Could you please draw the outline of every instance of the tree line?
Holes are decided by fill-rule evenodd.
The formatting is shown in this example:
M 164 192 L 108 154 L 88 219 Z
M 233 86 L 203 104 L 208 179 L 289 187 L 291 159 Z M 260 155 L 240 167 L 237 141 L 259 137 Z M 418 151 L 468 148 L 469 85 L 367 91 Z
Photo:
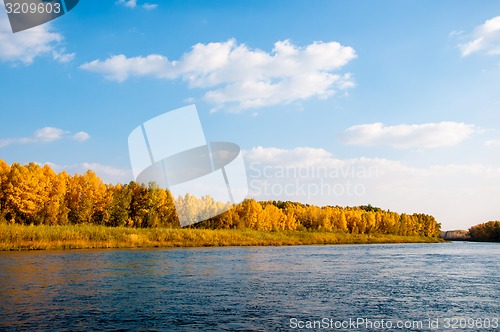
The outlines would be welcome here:
M 57 174 L 47 165 L 41 166 L 35 163 L 24 165 L 16 163 L 9 165 L 0 159 L 0 220 L 11 223 L 41 225 L 92 224 L 111 226 L 125 226 L 142 228 L 151 227 L 180 227 L 177 212 L 191 217 L 195 220 L 208 211 L 220 211 L 225 203 L 217 202 L 207 196 L 199 198 L 190 195 L 174 198 L 168 190 L 160 188 L 154 183 L 147 185 L 137 183 L 133 181 L 127 184 L 106 184 L 92 171 L 71 176 L 64 171 Z M 248 199 L 239 204 L 228 208 L 226 212 L 189 227 L 216 229 L 245 228 L 259 230 L 315 230 L 344 232 L 354 234 L 380 234 L 413 235 L 437 237 L 440 231 L 440 225 L 432 216 L 424 214 L 399 214 L 370 206 L 350 207 L 328 206 L 321 207 L 293 202 L 272 201 L 258 202 L 252 199 Z
M 500 242 L 500 221 L 491 221 L 484 223 L 473 226 L 469 229 L 469 233 L 471 240 L 475 241 L 490 242 Z

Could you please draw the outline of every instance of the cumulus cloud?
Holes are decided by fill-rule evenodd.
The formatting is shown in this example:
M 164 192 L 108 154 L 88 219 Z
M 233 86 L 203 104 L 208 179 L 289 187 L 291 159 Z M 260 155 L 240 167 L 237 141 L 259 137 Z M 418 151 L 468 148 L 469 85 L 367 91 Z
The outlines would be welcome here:
M 58 49 L 63 39 L 62 35 L 50 29 L 50 23 L 40 25 L 24 31 L 13 33 L 12 32 L 3 3 L 2 1 L 0 4 L 0 61 L 7 61 L 16 63 L 31 64 L 35 58 L 43 55 L 52 54 L 54 60 L 62 62 L 67 62 L 74 58 L 74 53 L 66 54 L 63 48 Z
M 467 37 L 467 41 L 463 43 L 459 44 L 459 46 L 462 56 L 467 56 L 471 54 L 480 52 L 489 55 L 500 55 L 500 15 L 487 20 L 482 24 L 476 27 Z
M 137 5 L 137 1 L 135 0 L 118 0 L 117 3 L 129 8 L 135 8 Z
M 144 3 L 141 7 L 147 10 L 152 10 L 157 8 L 159 6 L 156 4 L 148 3 Z
M 131 77 L 150 77 L 169 80 L 181 79 L 187 82 L 190 88 L 208 89 L 202 98 L 215 106 L 215 110 L 222 108 L 237 112 L 243 110 L 288 103 L 313 97 L 323 99 L 331 97 L 337 92 L 355 86 L 351 73 L 337 73 L 340 69 L 356 57 L 354 49 L 336 42 L 315 42 L 304 47 L 296 46 L 288 40 L 276 42 L 273 49 L 270 53 L 257 49 L 252 49 L 244 44 L 237 44 L 235 40 L 204 44 L 200 43 L 195 45 L 178 60 L 171 61 L 165 56 L 156 54 L 134 57 L 127 57 L 122 54 L 112 56 L 104 60 L 95 60 L 81 65 L 82 69 L 102 74 L 108 79 L 122 82 Z
M 50 142 L 55 141 L 61 139 L 64 135 L 68 133 L 68 132 L 58 128 L 50 127 L 43 127 L 45 128 L 38 129 L 35 131 L 32 138 L 34 142 Z
M 96 163 L 91 163 L 85 162 L 79 165 L 84 169 L 88 169 L 93 170 L 97 174 L 102 176 L 104 180 L 112 178 L 115 179 L 125 179 L 132 180 L 132 175 L 131 170 L 127 169 L 118 168 L 113 166 Z
M 443 229 L 465 228 L 489 220 L 499 219 L 497 198 L 500 194 L 500 168 L 482 164 L 450 164 L 415 167 L 400 161 L 381 158 L 362 158 L 338 159 L 325 149 L 305 147 L 290 149 L 281 149 L 270 147 L 257 147 L 244 152 L 249 182 L 250 196 L 258 200 L 288 200 L 320 205 L 356 206 L 370 204 L 394 211 L 410 213 L 426 213 L 434 215 L 443 225 Z
M 404 124 L 389 126 L 379 123 L 355 125 L 345 130 L 343 137 L 345 143 L 351 145 L 374 146 L 380 145 L 385 146 L 389 146 L 398 149 L 425 149 L 443 147 L 456 145 L 466 139 L 479 130 L 476 126 L 469 124 L 454 122 L 441 122 L 437 123 L 415 124 L 410 125 Z
M 116 3 L 116 4 L 124 6 L 128 8 L 133 8 L 131 9 L 137 8 L 138 5 L 137 0 L 118 0 Z M 157 8 L 158 6 L 157 4 L 149 3 L 145 3 L 140 6 L 141 7 L 146 10 L 153 10 Z
M 91 136 L 87 133 L 82 131 L 77 133 L 73 135 L 68 131 L 59 128 L 51 127 L 45 127 L 36 130 L 32 136 L 26 137 L 22 137 L 8 138 L 0 139 L 0 148 L 5 147 L 16 144 L 48 143 L 60 140 L 66 138 L 70 138 L 82 142 L 88 140 Z
M 60 50 L 53 50 L 52 53 L 53 59 L 59 62 L 63 63 L 67 63 L 71 61 L 75 58 L 76 54 L 77 53 L 65 53 L 65 49 L 63 48 Z
M 88 141 L 86 140 L 90 139 L 90 135 L 87 133 L 83 131 L 81 131 L 76 133 L 71 137 L 75 140 L 81 142 Z
M 500 147 L 500 140 L 489 140 L 484 143 L 486 146 L 493 147 Z
M 76 164 L 66 165 L 60 165 L 55 163 L 47 162 L 42 164 L 47 164 L 57 173 L 65 171 L 69 174 L 82 174 L 89 170 L 93 171 L 106 183 L 127 183 L 133 179 L 131 170 L 103 164 L 99 163 L 85 162 Z

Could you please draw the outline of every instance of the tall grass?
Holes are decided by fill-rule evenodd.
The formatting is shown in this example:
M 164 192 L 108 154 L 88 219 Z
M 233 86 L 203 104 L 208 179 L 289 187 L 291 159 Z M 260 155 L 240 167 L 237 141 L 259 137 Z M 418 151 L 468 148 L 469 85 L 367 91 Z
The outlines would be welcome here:
M 418 243 L 439 242 L 441 239 L 415 236 L 404 236 L 373 234 L 347 234 L 343 233 L 296 231 L 280 231 L 230 230 L 183 229 L 153 228 L 142 229 L 123 227 L 111 227 L 91 225 L 43 226 L 28 226 L 13 224 L 0 223 L 0 250 L 26 250 L 59 249 L 108 248 L 165 247 L 237 246 L 262 246 L 332 244 L 400 243 Z

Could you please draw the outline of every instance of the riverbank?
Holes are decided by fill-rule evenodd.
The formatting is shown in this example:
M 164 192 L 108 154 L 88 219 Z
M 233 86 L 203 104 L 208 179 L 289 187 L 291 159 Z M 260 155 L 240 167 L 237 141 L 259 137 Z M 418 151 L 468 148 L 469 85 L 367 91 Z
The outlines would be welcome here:
M 146 228 L 142 229 L 122 227 L 111 227 L 91 225 L 45 226 L 31 226 L 0 224 L 0 250 L 34 250 L 67 249 L 110 248 L 182 247 L 231 246 L 270 246 L 293 245 L 334 244 L 406 243 L 422 243 L 443 242 L 438 238 L 434 238 L 414 236 L 402 236 L 378 234 L 352 234 L 312 231 L 276 231 L 232 230 L 181 229 L 159 228 Z

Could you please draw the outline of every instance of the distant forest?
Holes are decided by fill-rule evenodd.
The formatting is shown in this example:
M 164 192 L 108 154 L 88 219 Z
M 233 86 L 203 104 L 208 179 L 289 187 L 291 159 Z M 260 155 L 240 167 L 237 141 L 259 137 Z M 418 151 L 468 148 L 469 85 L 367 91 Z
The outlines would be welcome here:
M 475 241 L 492 242 L 500 242 L 500 221 L 490 221 L 485 223 L 479 224 L 470 228 L 469 233 L 471 240 Z
M 189 195 L 173 198 L 169 191 L 161 188 L 152 183 L 146 186 L 133 182 L 126 184 L 106 184 L 92 171 L 71 176 L 64 172 L 57 174 L 47 165 L 43 166 L 33 163 L 22 165 L 15 163 L 10 166 L 0 159 L 0 221 L 9 223 L 41 225 L 90 224 L 144 228 L 165 227 L 176 228 L 180 227 L 174 203 L 174 199 L 183 214 L 193 216 L 194 221 L 200 207 L 218 209 L 221 203 L 207 197 L 198 198 Z M 249 199 L 221 214 L 190 227 L 217 229 L 242 228 L 260 230 L 315 230 L 361 234 L 386 234 L 437 237 L 440 232 L 440 225 L 433 216 L 422 214 L 401 214 L 382 210 L 371 205 L 355 207 L 326 206 L 321 207 L 293 202 L 272 201 L 260 202 Z

